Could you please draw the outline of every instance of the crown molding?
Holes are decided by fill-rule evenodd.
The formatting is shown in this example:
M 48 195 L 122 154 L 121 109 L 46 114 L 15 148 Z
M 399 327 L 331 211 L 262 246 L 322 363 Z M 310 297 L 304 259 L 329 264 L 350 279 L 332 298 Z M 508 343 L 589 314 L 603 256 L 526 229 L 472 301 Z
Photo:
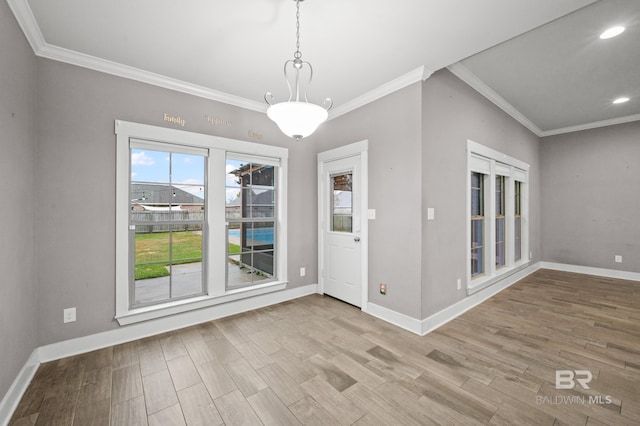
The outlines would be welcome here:
M 329 120 L 333 119 L 347 113 L 357 109 L 365 105 L 417 82 L 425 80 L 434 72 L 422 66 L 410 72 L 378 87 L 339 106 L 333 109 L 329 113 Z
M 36 54 L 41 57 L 67 63 L 101 72 L 184 93 L 247 109 L 259 112 L 266 112 L 267 105 L 262 103 L 183 81 L 122 64 L 51 45 L 45 43 Z
M 46 43 L 31 9 L 26 0 L 6 0 L 34 52 L 37 56 L 58 61 L 133 80 L 188 94 L 255 111 L 266 112 L 267 105 L 244 98 L 154 73 L 67 49 L 51 45 Z
M 539 137 L 545 137 L 575 132 L 626 123 L 636 121 L 640 121 L 640 114 L 631 115 L 622 117 L 588 123 L 543 131 L 527 118 L 508 102 L 489 87 L 467 68 L 459 62 L 447 67 L 451 72 L 496 105 Z
M 544 137 L 576 132 L 615 125 L 627 123 L 636 121 L 640 121 L 640 114 L 626 116 L 578 125 L 565 127 L 542 132 L 541 137 Z
M 268 106 L 263 103 L 241 97 L 111 61 L 52 45 L 46 43 L 31 9 L 26 0 L 6 0 L 32 49 L 37 56 L 117 76 L 219 102 L 255 111 L 265 113 Z M 539 137 L 545 137 L 631 122 L 640 120 L 640 114 L 561 128 L 543 131 L 508 102 L 489 87 L 467 68 L 459 62 L 447 67 L 451 72 L 500 108 L 513 118 Z M 406 74 L 384 84 L 331 110 L 329 114 L 329 120 L 340 116 L 417 82 L 427 80 L 434 71 L 422 66 Z
M 71 50 L 48 44 L 45 40 L 31 9 L 26 0 L 7 0 L 8 4 L 33 50 L 37 56 L 109 74 L 200 97 L 255 111 L 265 113 L 268 106 L 263 103 L 244 98 L 140 69 Z M 417 82 L 425 80 L 430 77 L 433 71 L 422 66 L 416 69 L 331 110 L 329 114 L 329 120 L 340 116 Z
M 505 112 L 536 135 L 541 138 L 543 131 L 508 102 L 482 81 L 473 73 L 467 68 L 459 62 L 458 62 L 446 68 L 455 75 Z
M 26 0 L 6 0 L 17 21 L 32 49 L 37 55 L 42 46 L 46 44 L 43 36 L 33 14 L 31 9 Z

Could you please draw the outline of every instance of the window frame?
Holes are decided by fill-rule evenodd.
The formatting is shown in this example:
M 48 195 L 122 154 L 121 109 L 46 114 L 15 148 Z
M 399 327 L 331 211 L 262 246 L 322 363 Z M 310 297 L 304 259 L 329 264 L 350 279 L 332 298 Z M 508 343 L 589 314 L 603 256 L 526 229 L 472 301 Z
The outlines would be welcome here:
M 353 170 L 333 173 L 330 175 L 331 185 L 330 189 L 331 195 L 329 205 L 330 212 L 329 215 L 329 232 L 333 233 L 348 234 L 353 234 L 353 218 L 354 214 L 353 185 Z M 350 191 L 344 191 L 350 193 L 349 206 L 349 214 L 337 214 L 336 209 L 337 207 L 335 203 L 336 190 L 335 186 L 337 177 L 343 177 L 345 176 L 349 176 L 348 181 Z M 349 217 L 348 225 L 348 229 L 341 229 L 341 227 L 336 226 L 336 217 Z
M 265 253 L 272 252 L 274 260 L 272 266 L 274 271 L 270 280 L 260 280 L 254 285 L 253 278 L 256 276 L 252 273 L 252 283 L 229 283 L 229 268 L 227 263 L 227 271 L 225 284 L 227 291 L 232 291 L 274 281 L 278 273 L 278 259 L 277 243 L 279 230 L 277 218 L 280 207 L 278 203 L 279 182 L 278 175 L 280 172 L 280 162 L 276 161 L 272 158 L 260 157 L 233 152 L 227 152 L 226 161 L 242 161 L 248 164 L 267 166 L 273 167 L 274 181 L 272 186 L 258 185 L 254 185 L 252 180 L 251 185 L 235 187 L 226 186 L 225 190 L 234 189 L 239 189 L 244 197 L 244 191 L 262 190 L 273 191 L 273 216 L 259 217 L 253 217 L 253 202 L 249 203 L 249 209 L 252 213 L 249 217 L 245 217 L 241 206 L 240 210 L 242 215 L 238 218 L 229 218 L 225 216 L 226 224 L 225 236 L 227 239 L 227 244 L 226 248 L 228 249 L 230 223 L 245 224 L 252 224 L 269 222 L 273 224 L 273 231 L 274 235 L 273 248 L 269 249 L 247 250 L 242 250 L 236 255 L 243 256 L 251 254 L 252 259 L 250 268 L 254 269 L 253 261 L 256 254 L 260 255 Z M 227 251 L 226 250 L 227 258 L 234 256 Z M 257 229 L 252 226 L 253 230 Z
M 207 210 L 204 208 L 204 217 L 202 221 L 202 250 L 201 291 L 193 295 L 173 297 L 172 293 L 174 276 L 171 270 L 169 277 L 169 298 L 161 301 L 150 301 L 136 302 L 135 285 L 135 268 L 138 264 L 135 257 L 136 231 L 136 226 L 145 226 L 144 221 L 138 224 L 132 217 L 133 210 L 129 208 L 129 221 L 130 239 L 134 235 L 129 246 L 135 248 L 128 253 L 131 257 L 129 264 L 129 287 L 130 309 L 136 309 L 181 300 L 188 299 L 206 294 L 205 266 L 207 233 Z M 183 155 L 194 155 L 204 157 L 204 172 L 203 186 L 206 190 L 208 186 L 207 168 L 209 149 L 189 147 L 182 145 L 176 145 L 169 143 L 160 144 L 156 142 L 144 141 L 130 137 L 129 142 L 130 156 L 132 150 L 145 150 L 166 153 L 172 158 L 174 154 Z M 172 239 L 174 232 L 172 228 L 176 225 L 198 222 L 189 222 L 170 220 L 161 222 L 159 226 L 169 226 L 169 246 L 173 244 Z M 178 184 L 172 181 L 172 160 L 169 160 L 169 182 L 165 182 L 172 188 Z M 133 181 L 130 177 L 130 188 Z M 133 195 L 129 193 L 130 201 Z M 129 171 L 131 175 L 131 163 Z
M 497 269 L 503 268 L 507 265 L 508 243 L 509 241 L 507 237 L 507 222 L 506 201 L 507 197 L 506 191 L 507 177 L 501 174 L 497 174 L 495 177 L 496 206 L 494 211 L 496 224 L 495 225 L 495 234 L 496 266 Z M 502 240 L 499 240 L 499 220 L 502 219 L 502 225 L 504 228 L 502 231 Z M 499 263 L 499 258 L 498 253 L 500 244 L 502 244 L 502 248 L 503 254 L 502 259 L 502 263 Z M 497 185 L 499 181 L 501 185 Z
M 520 194 L 521 254 L 529 252 L 529 233 L 528 224 L 529 210 L 528 199 L 529 165 L 521 161 L 470 140 L 467 140 L 467 244 L 465 249 L 467 254 L 467 293 L 470 295 L 491 285 L 527 266 L 531 260 L 522 254 L 520 259 L 515 259 L 515 201 L 515 181 L 520 182 Z M 484 187 L 484 254 L 484 273 L 471 275 L 471 219 L 472 173 L 479 173 L 483 175 Z M 498 176 L 504 176 L 504 186 L 501 193 L 504 197 L 505 229 L 505 265 L 496 265 L 496 240 L 497 226 L 496 203 L 496 181 Z
M 486 219 L 484 211 L 485 209 L 485 184 L 486 176 L 478 172 L 471 172 L 470 194 L 470 217 L 469 221 L 470 231 L 470 243 L 468 247 L 470 259 L 469 265 L 470 271 L 470 277 L 474 279 L 485 274 L 485 268 L 484 255 L 486 243 L 486 236 L 485 227 Z M 478 222 L 481 224 L 481 244 L 473 246 L 474 239 L 471 236 L 474 228 L 473 223 Z M 478 269 L 474 272 L 471 262 L 473 260 L 474 252 L 477 252 L 481 250 L 483 262 L 479 265 Z M 479 194 L 478 201 L 478 214 L 474 214 L 472 199 L 474 190 L 477 190 Z M 478 188 L 473 186 L 473 174 L 477 174 L 479 176 L 478 180 L 479 184 Z
M 288 149 L 279 147 L 155 126 L 115 120 L 116 146 L 116 284 L 116 319 L 120 325 L 124 325 L 194 310 L 281 290 L 287 286 L 287 189 Z M 205 204 L 207 235 L 205 259 L 205 295 L 154 305 L 137 308 L 130 307 L 129 264 L 131 246 L 129 240 L 129 217 L 130 201 L 129 196 L 130 176 L 130 140 L 140 140 L 155 143 L 208 149 L 207 175 Z M 230 290 L 226 289 L 227 240 L 226 235 L 225 203 L 226 155 L 232 153 L 272 158 L 278 162 L 277 203 L 278 207 L 276 223 L 278 230 L 274 249 L 276 253 L 276 278 L 272 281 L 262 284 Z

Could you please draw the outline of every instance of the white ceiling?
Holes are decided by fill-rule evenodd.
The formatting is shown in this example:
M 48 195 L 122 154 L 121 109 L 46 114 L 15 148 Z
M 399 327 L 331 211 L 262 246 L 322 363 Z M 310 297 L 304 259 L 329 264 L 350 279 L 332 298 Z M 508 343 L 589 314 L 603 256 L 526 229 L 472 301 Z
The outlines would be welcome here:
M 615 110 L 607 102 L 620 93 L 639 95 L 638 26 L 638 0 L 601 0 L 590 6 L 595 0 L 308 0 L 301 2 L 301 49 L 304 59 L 312 63 L 315 73 L 308 97 L 318 104 L 326 97 L 334 98 L 333 117 L 430 75 L 435 70 L 448 67 L 538 134 L 640 113 L 638 98 Z M 295 2 L 291 0 L 197 0 L 178 2 L 171 0 L 7 0 L 37 55 L 94 69 L 264 112 L 263 93 L 271 90 L 279 101 L 289 95 L 281 72 L 285 60 L 292 58 L 295 47 Z M 604 50 L 595 40 L 601 29 L 621 19 L 631 27 L 621 37 L 609 41 L 617 50 Z M 609 68 L 610 63 L 618 63 L 620 68 Z
M 492 90 L 510 106 L 529 120 L 528 127 L 540 134 L 546 135 L 628 121 L 640 120 L 640 0 L 602 0 L 539 28 L 466 59 L 451 69 L 455 72 L 460 71 L 460 75 L 464 80 L 466 71 L 471 73 L 471 85 L 474 78 Z M 626 29 L 620 36 L 602 41 L 599 36 L 604 30 L 616 25 L 625 25 Z M 614 106 L 611 101 L 622 96 L 630 97 L 630 102 Z

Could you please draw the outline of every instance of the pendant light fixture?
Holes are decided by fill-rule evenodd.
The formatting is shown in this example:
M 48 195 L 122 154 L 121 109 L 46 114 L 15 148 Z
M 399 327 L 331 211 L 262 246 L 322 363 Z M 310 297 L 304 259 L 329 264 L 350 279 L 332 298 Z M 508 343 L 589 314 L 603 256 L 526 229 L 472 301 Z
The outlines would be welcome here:
M 299 140 L 312 134 L 328 117 L 328 111 L 332 105 L 332 99 L 326 98 L 324 102 L 327 108 L 308 102 L 306 88 L 311 82 L 313 75 L 313 69 L 310 63 L 302 60 L 302 55 L 300 51 L 300 4 L 301 0 L 294 0 L 296 4 L 296 49 L 293 60 L 287 60 L 284 65 L 284 75 L 289 91 L 289 101 L 272 104 L 271 102 L 274 98 L 271 92 L 267 92 L 264 97 L 268 105 L 267 116 L 276 123 L 282 132 L 288 136 Z M 308 69 L 308 80 L 301 96 L 301 80 L 304 76 L 307 67 Z M 293 90 L 289 76 L 289 69 L 293 70 Z

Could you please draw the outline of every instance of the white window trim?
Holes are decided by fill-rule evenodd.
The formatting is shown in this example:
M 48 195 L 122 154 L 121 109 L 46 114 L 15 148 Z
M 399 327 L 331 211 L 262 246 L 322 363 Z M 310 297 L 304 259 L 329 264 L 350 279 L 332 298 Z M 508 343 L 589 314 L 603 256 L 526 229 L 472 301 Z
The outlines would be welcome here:
M 511 275 L 528 266 L 530 259 L 526 255 L 529 251 L 529 172 L 530 166 L 526 163 L 470 140 L 467 140 L 467 191 L 466 212 L 467 226 L 466 253 L 467 265 L 466 270 L 468 295 L 475 293 Z M 484 185 L 485 224 L 484 231 L 484 263 L 484 274 L 471 279 L 471 172 L 478 172 L 486 175 Z M 506 226 L 505 232 L 506 252 L 506 265 L 500 268 L 496 268 L 495 261 L 495 233 L 496 229 L 495 220 L 495 175 L 507 176 L 505 188 Z M 521 190 L 521 260 L 515 261 L 513 241 L 515 232 L 514 209 L 514 180 L 522 181 Z
M 120 325 L 124 325 L 203 308 L 276 291 L 283 290 L 287 284 L 287 183 L 288 149 L 284 148 L 142 124 L 115 120 L 116 146 L 116 318 Z M 208 238 L 206 254 L 208 268 L 205 274 L 205 295 L 141 308 L 130 309 L 129 280 L 129 227 L 130 139 L 209 149 L 207 177 L 208 181 L 206 199 Z M 226 153 L 237 153 L 279 159 L 277 202 L 278 208 L 276 244 L 276 281 L 239 289 L 226 291 L 226 280 L 225 191 Z

